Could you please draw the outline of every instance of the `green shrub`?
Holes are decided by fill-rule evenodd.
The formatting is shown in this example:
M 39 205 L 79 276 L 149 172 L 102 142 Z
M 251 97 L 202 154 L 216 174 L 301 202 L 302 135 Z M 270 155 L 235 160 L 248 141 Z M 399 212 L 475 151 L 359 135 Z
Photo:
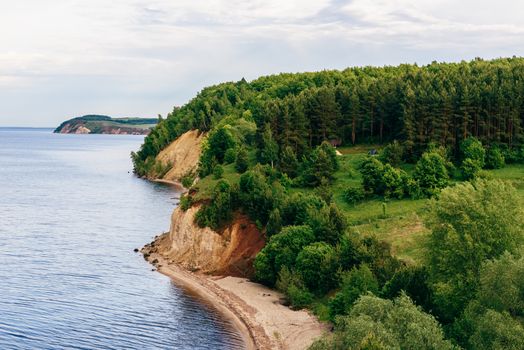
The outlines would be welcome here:
M 343 193 L 343 197 L 345 201 L 349 204 L 355 205 L 356 204 L 364 199 L 365 195 L 364 191 L 362 187 L 354 187 L 353 186 L 346 188 Z
M 506 251 L 514 252 L 524 239 L 524 213 L 518 205 L 519 199 L 514 187 L 509 183 L 499 180 L 478 180 L 473 183 L 464 183 L 442 190 L 438 200 L 432 201 L 426 226 L 432 230 L 427 242 L 428 268 L 434 303 L 441 319 L 451 321 L 460 314 L 469 301 L 476 295 L 479 284 L 480 269 L 486 260 L 499 257 Z
M 470 349 L 487 350 L 495 349 L 499 350 L 519 350 L 524 349 L 524 328 L 521 323 L 514 319 L 506 312 L 501 313 L 493 310 L 488 310 L 480 317 L 475 321 L 475 330 L 469 340 Z
M 193 173 L 190 172 L 186 174 L 181 178 L 181 183 L 184 188 L 189 188 L 193 185 L 195 177 Z
M 421 188 L 419 182 L 412 178 L 408 178 L 405 184 L 405 192 L 413 199 L 419 199 L 424 197 L 424 194 Z
M 504 156 L 499 148 L 495 147 L 491 147 L 486 151 L 485 167 L 489 169 L 499 169 L 504 167 L 505 165 L 505 160 Z
M 277 290 L 283 293 L 287 293 L 288 287 L 294 284 L 303 287 L 303 282 L 301 276 L 293 270 L 290 270 L 287 266 L 283 266 L 279 272 L 275 287 Z
M 320 183 L 318 187 L 316 187 L 314 193 L 321 198 L 328 204 L 332 202 L 333 196 L 333 192 L 330 185 L 329 180 L 325 178 L 323 178 Z
M 416 350 L 422 349 L 430 350 L 448 350 L 455 349 L 451 342 L 445 340 L 442 328 L 433 316 L 424 312 L 412 302 L 408 296 L 403 294 L 392 301 L 383 299 L 370 295 L 365 295 L 359 298 L 353 306 L 349 315 L 337 318 L 335 324 L 335 333 L 316 342 L 310 349 L 321 350 L 345 350 L 349 349 L 374 350 L 399 349 Z
M 318 210 L 310 210 L 308 213 L 308 217 L 306 223 L 308 225 L 312 228 L 316 238 L 316 241 L 322 241 L 333 245 L 337 244 L 340 239 L 343 236 L 347 223 L 344 215 L 334 203 L 329 206 L 325 206 Z
M 308 306 L 313 302 L 314 298 L 313 294 L 306 289 L 298 287 L 295 285 L 291 285 L 288 289 L 286 294 L 291 304 L 294 309 L 300 309 L 304 308 Z
M 379 290 L 379 285 L 377 280 L 367 265 L 364 264 L 357 268 L 353 268 L 350 272 L 346 272 L 342 278 L 341 289 L 329 302 L 330 312 L 330 318 L 334 320 L 335 316 L 348 314 L 353 304 L 360 296 L 369 292 L 377 294 Z
M 515 158 L 515 162 L 522 163 L 524 163 L 524 143 L 523 145 L 519 145 L 521 146 L 517 148 L 515 152 L 516 154 Z
M 311 213 L 320 211 L 322 208 L 326 207 L 326 203 L 319 197 L 313 194 L 299 192 L 292 194 L 285 199 L 281 207 L 281 213 L 282 223 L 284 226 L 291 225 L 302 225 L 308 223 Z
M 179 204 L 180 208 L 184 211 L 187 211 L 192 205 L 193 199 L 191 195 L 185 194 L 180 198 L 180 202 Z
M 383 193 L 377 193 L 379 194 L 383 194 L 385 198 L 392 198 L 392 197 L 400 199 L 400 198 L 404 197 L 405 179 L 407 178 L 407 174 L 403 170 L 394 168 L 389 164 L 384 165 L 384 169 L 381 180 L 383 189 L 384 189 Z
M 233 128 L 227 124 L 216 128 L 216 129 L 211 131 L 209 135 L 202 144 L 202 152 L 199 161 L 198 172 L 199 176 L 203 178 L 211 173 L 217 164 L 223 164 L 224 162 L 226 152 L 230 149 L 235 148 L 236 142 L 232 132 Z
M 459 319 L 455 320 L 452 328 L 454 337 L 466 348 L 477 349 L 494 349 L 511 348 L 520 349 L 524 344 L 514 347 L 509 346 L 518 344 L 517 339 L 524 339 L 522 327 L 518 326 L 517 320 L 524 316 L 524 265 L 524 258 L 519 254 L 513 255 L 507 252 L 499 258 L 491 260 L 484 263 L 480 272 L 480 285 L 475 299 L 470 302 Z M 506 343 L 506 347 L 501 346 Z
M 227 125 L 211 132 L 208 138 L 208 143 L 209 147 L 205 150 L 211 153 L 217 160 L 221 164 L 223 163 L 226 152 L 230 149 L 235 147 L 236 142 L 231 131 L 231 126 Z
M 460 143 L 461 158 L 463 160 L 470 159 L 474 161 L 482 168 L 484 167 L 485 163 L 485 156 L 486 152 L 481 142 L 477 139 L 473 137 L 469 137 Z
M 336 247 L 339 257 L 339 261 L 340 265 L 343 270 L 349 270 L 360 263 L 362 258 L 361 251 L 361 241 L 358 233 L 351 232 L 348 234 L 344 235 L 340 238 L 339 242 Z
M 400 165 L 401 161 L 402 162 L 404 151 L 403 145 L 396 140 L 384 147 L 384 148 L 380 153 L 379 159 L 384 163 L 388 163 L 395 167 Z
M 519 254 L 513 255 L 506 251 L 500 258 L 488 261 L 483 264 L 480 274 L 480 283 L 477 295 L 477 299 L 482 306 L 488 308 L 501 312 L 509 312 L 512 316 L 524 317 L 524 257 L 519 257 Z
M 360 262 L 367 264 L 379 281 L 380 285 L 382 285 L 392 278 L 396 271 L 403 266 L 402 262 L 393 256 L 391 250 L 391 245 L 387 242 L 378 240 L 375 236 L 366 236 L 361 239 L 358 248 L 358 258 Z
M 280 232 L 282 228 L 282 220 L 280 214 L 280 212 L 278 208 L 274 208 L 271 212 L 269 216 L 268 222 L 266 226 L 266 237 L 268 238 Z
M 236 158 L 237 150 L 236 148 L 228 148 L 224 155 L 224 164 L 230 164 L 234 162 L 235 162 Z
M 249 165 L 248 154 L 245 148 L 241 147 L 238 151 L 235 162 L 235 170 L 239 173 L 241 174 L 248 170 Z
M 335 157 L 333 161 L 333 159 L 329 148 L 320 146 L 312 151 L 308 160 L 305 162 L 304 169 L 302 176 L 303 180 L 305 186 L 313 187 L 320 186 L 322 179 L 332 180 L 334 174 L 338 166 L 338 161 Z
M 264 173 L 264 168 L 255 167 L 241 175 L 239 183 L 239 197 L 242 207 L 253 221 L 259 221 L 264 226 L 268 221 L 270 213 L 274 208 L 278 207 L 282 200 L 284 190 L 278 181 L 271 182 L 271 178 L 266 177 Z
M 231 219 L 232 211 L 232 204 L 231 185 L 225 180 L 220 180 L 215 186 L 212 197 L 209 203 L 202 206 L 195 216 L 196 223 L 201 227 L 210 227 L 213 229 L 217 229 L 223 224 Z
M 293 309 L 300 309 L 309 306 L 312 302 L 314 297 L 312 293 L 310 293 L 304 285 L 302 278 L 299 274 L 289 269 L 289 268 L 285 266 L 279 271 L 278 278 L 276 284 L 276 288 L 280 291 L 285 294 Z
M 474 179 L 478 176 L 482 169 L 481 163 L 478 161 L 471 158 L 466 158 L 462 163 L 461 168 L 460 168 L 462 176 L 464 180 L 470 180 Z
M 258 134 L 257 160 L 262 164 L 270 164 L 272 168 L 278 159 L 278 152 L 279 148 L 278 144 L 274 138 L 273 135 L 270 124 L 269 123 L 265 123 Z
M 297 170 L 299 166 L 296 154 L 293 148 L 287 145 L 283 150 L 280 158 L 279 167 L 282 172 L 286 174 L 291 178 L 295 178 L 298 175 Z
M 213 178 L 217 180 L 222 178 L 224 173 L 224 170 L 222 166 L 220 165 L 216 165 L 213 170 Z
M 423 306 L 426 310 L 431 310 L 431 293 L 428 282 L 429 276 L 425 267 L 416 265 L 417 266 L 405 266 L 396 271 L 392 278 L 384 285 L 381 292 L 381 296 L 390 299 L 400 296 L 403 290 L 417 305 Z
M 338 263 L 335 251 L 332 246 L 322 242 L 316 242 L 304 247 L 297 257 L 296 264 L 296 270 L 301 276 L 307 289 L 321 295 L 327 292 L 336 286 L 336 271 L 338 267 Z
M 362 182 L 364 190 L 370 193 L 380 194 L 384 192 L 382 181 L 382 177 L 384 170 L 384 164 L 377 159 L 373 157 L 368 157 L 361 165 L 359 169 L 362 175 Z
M 310 226 L 303 226 L 290 226 L 283 228 L 281 232 L 271 237 L 269 241 L 266 245 L 257 255 L 254 262 L 255 274 L 255 278 L 260 282 L 270 286 L 274 286 L 277 279 L 277 275 L 284 266 L 290 269 L 294 268 L 296 258 L 302 248 L 312 243 L 316 239 Z
M 198 167 L 198 175 L 202 178 L 210 174 L 215 166 L 219 163 L 217 159 L 212 152 L 206 150 L 210 147 L 206 139 L 202 143 L 202 153 L 199 160 Z
M 439 192 L 448 185 L 449 177 L 446 165 L 446 161 L 438 152 L 425 152 L 416 165 L 414 175 L 413 173 L 413 178 L 417 183 L 422 193 L 427 196 L 430 197 Z
M 383 164 L 377 159 L 369 156 L 363 163 L 360 168 L 360 171 L 362 175 L 364 189 L 368 192 L 373 194 L 382 195 L 387 198 L 395 197 L 396 198 L 402 198 L 405 194 L 405 184 L 408 178 L 407 174 L 401 169 L 394 168 L 389 164 Z
M 172 167 L 172 163 L 170 162 L 164 164 L 162 161 L 155 161 L 152 172 L 150 170 L 150 176 L 160 179 L 164 177 L 164 176 Z

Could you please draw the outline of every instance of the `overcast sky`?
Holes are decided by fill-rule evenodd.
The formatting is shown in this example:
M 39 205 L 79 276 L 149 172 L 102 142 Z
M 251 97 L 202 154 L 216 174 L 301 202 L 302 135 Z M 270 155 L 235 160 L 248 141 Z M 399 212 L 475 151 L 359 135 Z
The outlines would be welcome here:
M 524 56 L 524 0 L 276 0 L 110 0 L 0 0 L 0 126 L 55 126 L 65 119 L 86 114 L 106 114 L 114 116 L 148 116 L 165 115 L 175 105 L 183 104 L 205 86 L 225 81 L 239 80 L 243 77 L 249 80 L 265 74 L 344 68 L 350 66 L 414 63 L 424 64 L 433 61 L 458 61 L 476 57 L 491 58 L 503 56 Z

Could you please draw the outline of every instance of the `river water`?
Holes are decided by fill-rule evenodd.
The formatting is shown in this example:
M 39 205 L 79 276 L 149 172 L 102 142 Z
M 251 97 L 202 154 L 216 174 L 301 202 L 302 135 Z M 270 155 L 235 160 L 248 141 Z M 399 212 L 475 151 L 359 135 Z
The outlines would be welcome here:
M 98 135 L 53 135 L 50 129 L 22 129 L 0 128 L 0 349 L 242 349 L 241 335 L 211 307 L 188 291 L 177 287 L 166 277 L 156 272 L 133 250 L 152 240 L 154 235 L 168 230 L 171 212 L 178 203 L 179 194 L 168 186 L 147 182 L 133 176 L 129 153 L 141 144 L 144 136 Z

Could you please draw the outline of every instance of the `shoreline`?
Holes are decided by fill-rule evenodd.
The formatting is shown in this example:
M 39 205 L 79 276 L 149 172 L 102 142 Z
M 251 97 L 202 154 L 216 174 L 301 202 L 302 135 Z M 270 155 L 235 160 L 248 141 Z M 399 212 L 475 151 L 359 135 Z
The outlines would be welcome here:
M 157 271 L 169 277 L 182 288 L 186 288 L 195 293 L 224 316 L 240 334 L 247 349 L 252 350 L 265 350 L 276 349 L 296 350 L 308 348 L 312 342 L 326 331 L 327 327 L 319 322 L 316 318 L 305 311 L 294 311 L 281 304 L 283 296 L 278 292 L 243 278 L 206 275 L 192 272 L 166 260 L 161 254 L 152 251 L 151 246 L 147 245 L 141 251 L 147 261 L 156 267 Z M 240 283 L 244 288 L 238 288 Z
M 182 193 L 187 192 L 187 189 L 183 186 L 181 182 L 177 181 L 162 179 L 151 179 L 150 181 L 157 183 L 163 184 L 175 187 L 178 190 L 182 192 Z
M 187 270 L 177 265 L 167 262 L 166 259 L 157 253 L 153 253 L 145 259 L 155 267 L 157 271 L 165 275 L 175 282 L 180 287 L 189 289 L 218 311 L 224 317 L 231 322 L 233 327 L 240 333 L 247 350 L 253 350 L 266 349 L 266 347 L 261 347 L 256 341 L 260 336 L 255 335 L 250 329 L 243 318 L 236 312 L 230 309 L 230 305 L 225 305 L 223 300 L 214 292 L 205 285 L 204 276 L 198 276 L 194 273 Z M 153 263 L 155 259 L 159 262 Z M 144 248 L 140 251 L 143 252 Z

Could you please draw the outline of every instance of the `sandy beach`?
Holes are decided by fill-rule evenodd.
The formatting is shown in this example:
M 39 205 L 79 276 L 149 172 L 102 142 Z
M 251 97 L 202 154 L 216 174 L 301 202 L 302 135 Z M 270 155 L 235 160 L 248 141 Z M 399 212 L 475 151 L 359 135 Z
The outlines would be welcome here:
M 162 273 L 168 276 L 177 284 L 194 292 L 214 307 L 230 320 L 243 336 L 247 349 L 265 350 L 270 349 L 295 350 L 307 349 L 312 342 L 323 334 L 327 328 L 305 310 L 294 311 L 282 304 L 283 296 L 278 292 L 256 283 L 251 282 L 245 278 L 213 276 L 191 272 L 167 260 L 161 255 L 157 253 L 150 253 L 147 247 L 141 250 L 150 262 Z

